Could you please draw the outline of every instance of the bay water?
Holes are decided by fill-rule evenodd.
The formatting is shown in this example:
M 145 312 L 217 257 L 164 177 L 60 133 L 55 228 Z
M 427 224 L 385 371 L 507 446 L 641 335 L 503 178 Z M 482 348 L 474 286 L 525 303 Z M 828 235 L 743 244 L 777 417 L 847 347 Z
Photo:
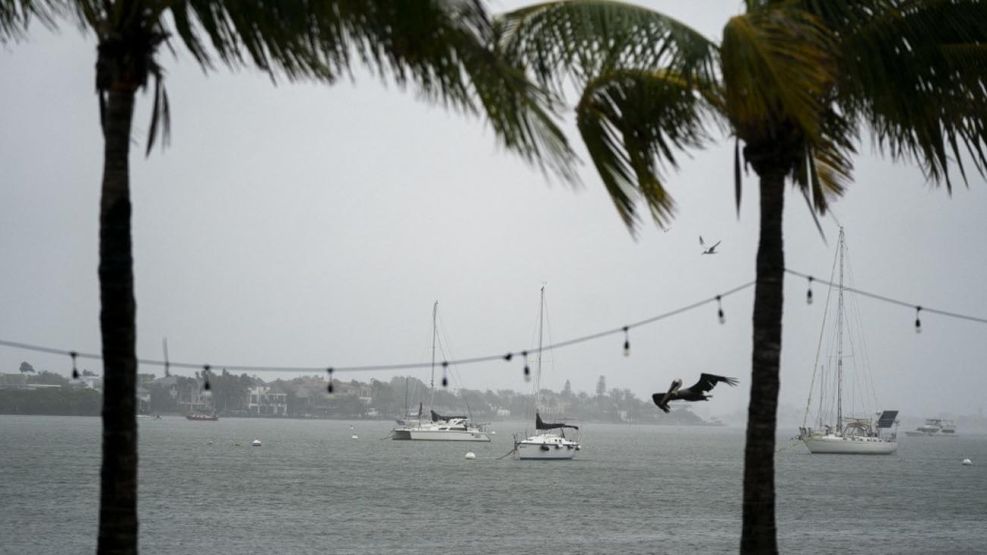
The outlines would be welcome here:
M 523 423 L 496 423 L 491 443 L 417 442 L 387 440 L 391 422 L 224 418 L 217 422 L 193 422 L 177 416 L 140 420 L 140 548 L 146 554 L 331 553 L 689 553 L 737 552 L 740 537 L 744 431 L 738 428 L 586 424 L 582 431 L 583 448 L 573 461 L 518 461 L 508 457 L 514 433 L 523 433 Z M 959 434 L 952 438 L 899 438 L 899 453 L 889 456 L 812 455 L 790 438 L 796 431 L 781 430 L 776 461 L 779 546 L 786 553 L 987 553 L 987 436 Z M 0 553 L 94 553 L 99 499 L 100 420 L 96 418 L 0 415 Z M 959 464 L 965 457 L 974 460 L 972 467 Z M 476 453 L 476 460 L 465 460 L 467 450 Z

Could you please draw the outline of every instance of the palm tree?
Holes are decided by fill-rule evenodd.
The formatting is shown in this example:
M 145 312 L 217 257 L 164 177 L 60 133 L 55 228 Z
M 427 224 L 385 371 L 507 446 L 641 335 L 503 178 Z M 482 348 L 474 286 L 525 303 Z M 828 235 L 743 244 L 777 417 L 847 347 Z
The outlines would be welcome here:
M 569 178 L 570 151 L 562 133 L 554 126 L 552 98 L 527 80 L 523 70 L 509 64 L 494 50 L 493 27 L 481 3 L 467 0 L 362 0 L 261 2 L 246 0 L 0 0 L 0 42 L 22 39 L 32 19 L 53 27 L 67 21 L 96 36 L 96 86 L 105 148 L 100 210 L 100 281 L 102 352 L 104 367 L 103 447 L 98 552 L 137 552 L 137 433 L 135 415 L 135 305 L 132 263 L 130 187 L 128 165 L 135 92 L 151 85 L 154 99 L 147 148 L 149 154 L 156 138 L 167 139 L 170 111 L 157 51 L 165 44 L 176 43 L 188 50 L 203 69 L 212 69 L 215 60 L 229 67 L 254 66 L 275 78 L 319 80 L 330 83 L 356 63 L 392 77 L 401 86 L 412 84 L 428 99 L 464 112 L 484 114 L 501 143 L 527 160 Z
M 949 165 L 955 162 L 965 182 L 964 153 L 982 176 L 987 168 L 987 111 L 984 43 L 987 38 L 987 3 L 965 0 L 745 0 L 746 12 L 727 21 L 719 45 L 671 17 L 637 6 L 614 2 L 586 0 L 537 4 L 508 13 L 497 22 L 504 51 L 530 69 L 543 84 L 560 93 L 571 82 L 582 92 L 575 108 L 579 133 L 620 216 L 633 233 L 638 220 L 637 201 L 642 201 L 659 227 L 668 223 L 675 207 L 665 188 L 664 172 L 676 166 L 676 152 L 704 146 L 723 130 L 735 140 L 735 192 L 739 215 L 742 161 L 758 174 L 760 193 L 760 237 L 756 265 L 751 386 L 746 440 L 741 551 L 777 552 L 774 504 L 774 458 L 781 341 L 784 261 L 782 227 L 785 181 L 790 179 L 816 213 L 825 214 L 829 201 L 841 194 L 851 178 L 858 133 L 869 130 L 877 147 L 894 158 L 917 161 L 930 181 L 951 187 Z

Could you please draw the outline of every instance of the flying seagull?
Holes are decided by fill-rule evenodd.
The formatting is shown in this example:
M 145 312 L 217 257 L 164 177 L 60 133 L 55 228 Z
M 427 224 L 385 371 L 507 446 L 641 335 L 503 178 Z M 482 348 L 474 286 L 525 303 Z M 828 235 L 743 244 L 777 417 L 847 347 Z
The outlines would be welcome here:
M 654 393 L 652 396 L 653 402 L 662 410 L 667 413 L 671 411 L 667 404 L 673 400 L 696 401 L 706 401 L 713 397 L 706 394 L 719 382 L 723 382 L 731 386 L 735 386 L 739 382 L 734 378 L 702 373 L 698 382 L 689 388 L 681 389 L 682 383 L 681 379 L 674 380 L 666 393 Z
M 701 253 L 705 255 L 718 254 L 714 251 L 721 242 L 722 241 L 718 241 L 710 247 L 705 248 L 705 243 L 702 237 L 703 236 L 699 236 L 699 240 L 701 247 L 703 247 L 706 249 Z

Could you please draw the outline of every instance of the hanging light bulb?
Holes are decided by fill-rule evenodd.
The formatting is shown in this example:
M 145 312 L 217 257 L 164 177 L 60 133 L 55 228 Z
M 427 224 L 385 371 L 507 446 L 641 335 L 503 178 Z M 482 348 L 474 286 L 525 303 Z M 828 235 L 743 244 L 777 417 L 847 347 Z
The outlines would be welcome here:
M 203 376 L 203 391 L 201 396 L 204 398 L 211 398 L 212 394 L 211 389 L 211 385 L 209 379 L 210 365 L 207 364 L 203 366 L 202 378 Z
M 327 372 L 329 376 L 329 381 L 327 387 L 327 393 L 332 394 L 334 390 L 333 383 L 333 371 L 334 371 L 333 367 L 328 367 Z
M 624 326 L 623 329 L 625 335 L 625 339 L 623 347 L 623 355 L 628 358 L 630 354 L 629 331 L 628 326 Z
M 69 354 L 71 358 L 72 364 L 72 379 L 79 379 L 80 375 L 77 369 L 76 360 L 78 353 L 72 350 Z
M 443 360 L 442 364 L 443 372 L 442 383 L 442 387 L 444 388 L 448 386 L 448 382 L 447 373 L 448 362 Z
M 525 381 L 528 382 L 530 381 L 530 368 L 527 359 L 527 355 L 528 355 L 527 351 L 522 351 L 522 355 L 524 358 L 524 367 L 523 372 Z
M 915 331 L 917 333 L 921 333 L 922 331 L 920 317 L 920 312 L 922 309 L 921 305 L 916 307 Z
M 808 278 L 808 288 L 806 298 L 806 304 L 811 305 L 813 301 L 812 283 L 814 279 L 811 275 Z
M 724 312 L 722 308 L 721 300 L 721 296 L 717 294 L 716 299 L 718 306 L 718 311 L 717 311 L 719 323 L 724 325 L 725 321 L 725 316 Z
M 503 359 L 508 362 L 511 361 L 513 357 L 513 353 L 509 352 L 503 356 Z

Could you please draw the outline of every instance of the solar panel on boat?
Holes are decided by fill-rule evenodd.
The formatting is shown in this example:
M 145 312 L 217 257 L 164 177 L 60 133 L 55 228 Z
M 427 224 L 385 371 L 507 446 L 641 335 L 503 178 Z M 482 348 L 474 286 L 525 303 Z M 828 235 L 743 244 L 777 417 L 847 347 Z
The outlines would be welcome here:
M 894 424 L 899 411 L 895 410 L 891 411 L 882 411 L 877 424 L 877 428 L 891 428 Z

